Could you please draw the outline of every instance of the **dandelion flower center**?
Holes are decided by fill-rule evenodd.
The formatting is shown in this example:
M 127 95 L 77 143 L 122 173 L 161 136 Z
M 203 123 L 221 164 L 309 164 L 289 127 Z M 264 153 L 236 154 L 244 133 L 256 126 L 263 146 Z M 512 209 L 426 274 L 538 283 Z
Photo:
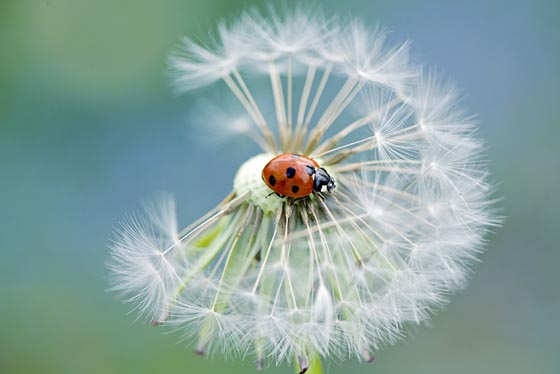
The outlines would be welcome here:
M 270 189 L 262 182 L 262 171 L 264 167 L 274 155 L 269 153 L 263 153 L 252 157 L 241 165 L 234 179 L 233 188 L 236 195 L 243 195 L 247 194 L 247 200 L 262 210 L 265 214 L 269 215 L 279 210 L 282 204 L 282 200 L 276 198 L 272 198 Z

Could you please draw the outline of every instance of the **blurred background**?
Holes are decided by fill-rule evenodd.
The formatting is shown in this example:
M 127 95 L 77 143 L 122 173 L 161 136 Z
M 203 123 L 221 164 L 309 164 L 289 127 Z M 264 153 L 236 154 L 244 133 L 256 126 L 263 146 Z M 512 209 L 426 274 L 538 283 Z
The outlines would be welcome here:
M 182 35 L 207 37 L 208 30 L 222 17 L 234 17 L 249 5 L 262 2 L 221 0 L 114 1 L 110 0 L 1 0 L 0 9 L 0 373 L 254 373 L 253 363 L 197 357 L 176 336 L 137 322 L 117 297 L 107 292 L 107 244 L 115 224 L 126 214 L 139 209 L 142 201 L 166 190 L 176 196 L 182 226 L 192 222 L 228 193 L 232 178 L 239 165 L 257 149 L 236 142 L 201 148 L 191 119 L 200 113 L 195 94 L 174 96 L 166 70 L 166 57 Z M 467 95 L 465 103 L 481 122 L 480 135 L 486 139 L 492 171 L 499 182 L 508 223 L 491 236 L 488 251 L 484 253 L 467 290 L 455 296 L 448 309 L 434 317 L 431 327 L 418 328 L 408 340 L 379 352 L 373 365 L 352 361 L 326 366 L 326 373 L 560 373 L 560 282 L 557 275 L 560 258 L 559 198 L 557 193 L 560 182 L 560 119 L 559 90 L 560 42 L 559 7 L 555 1 L 390 1 L 353 0 L 320 2 L 327 11 L 355 15 L 393 30 L 392 39 L 413 39 L 412 57 L 429 66 L 435 65 L 455 80 Z M 285 366 L 269 372 L 292 373 L 294 368 Z

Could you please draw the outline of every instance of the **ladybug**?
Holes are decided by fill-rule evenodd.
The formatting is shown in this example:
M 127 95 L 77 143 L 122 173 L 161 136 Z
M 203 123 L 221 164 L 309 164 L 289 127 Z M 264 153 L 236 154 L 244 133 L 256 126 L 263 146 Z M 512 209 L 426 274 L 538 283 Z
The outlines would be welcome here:
M 302 155 L 289 153 L 278 155 L 269 161 L 262 171 L 262 179 L 269 188 L 280 197 L 289 197 L 298 199 L 307 197 L 311 194 L 326 191 L 330 192 L 336 187 L 334 179 L 313 159 Z

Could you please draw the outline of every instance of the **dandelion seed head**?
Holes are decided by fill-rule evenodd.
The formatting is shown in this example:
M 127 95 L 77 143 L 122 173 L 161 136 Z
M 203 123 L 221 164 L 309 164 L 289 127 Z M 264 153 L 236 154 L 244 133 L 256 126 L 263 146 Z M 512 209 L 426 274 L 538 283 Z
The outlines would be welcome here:
M 295 360 L 304 371 L 314 355 L 339 360 L 352 357 L 371 362 L 376 351 L 404 337 L 407 325 L 426 323 L 433 312 L 446 304 L 450 296 L 465 286 L 491 227 L 500 225 L 481 141 L 476 135 L 476 122 L 463 108 L 456 87 L 432 70 L 425 71 L 409 61 L 409 42 L 391 43 L 387 30 L 367 27 L 360 21 L 329 17 L 301 6 L 263 14 L 251 9 L 232 22 L 221 22 L 206 45 L 186 39 L 169 60 L 179 90 L 189 90 L 219 82 L 228 87 L 240 116 L 222 115 L 215 125 L 217 133 L 248 136 L 262 151 L 240 165 L 232 184 L 232 192 L 219 205 L 188 227 L 178 232 L 174 202 L 168 198 L 146 208 L 143 215 L 130 217 L 117 231 L 110 252 L 114 289 L 123 293 L 139 312 L 160 324 L 167 324 L 181 331 L 197 352 L 230 356 L 254 356 L 258 366 Z M 281 153 L 313 160 L 336 182 L 336 188 L 315 190 L 302 198 L 278 197 L 262 179 L 264 166 Z M 312 165 L 311 182 L 315 183 L 319 169 Z M 280 178 L 294 178 L 294 170 L 286 171 Z

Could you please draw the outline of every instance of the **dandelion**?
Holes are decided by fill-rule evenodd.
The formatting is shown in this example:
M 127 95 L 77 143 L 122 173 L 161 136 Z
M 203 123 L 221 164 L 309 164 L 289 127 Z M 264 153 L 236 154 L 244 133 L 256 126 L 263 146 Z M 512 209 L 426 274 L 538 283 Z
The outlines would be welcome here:
M 111 248 L 112 288 L 125 294 L 137 313 L 155 325 L 166 324 L 181 330 L 199 353 L 220 353 L 227 356 L 253 357 L 259 370 L 265 364 L 296 360 L 300 372 L 305 372 L 311 363 L 321 358 L 373 360 L 373 353 L 399 339 L 407 325 L 424 323 L 433 311 L 444 305 L 451 294 L 463 288 L 491 227 L 500 224 L 493 203 L 482 142 L 475 136 L 475 120 L 463 111 L 454 85 L 447 83 L 434 71 L 425 71 L 408 60 L 409 42 L 390 46 L 385 29 L 370 29 L 356 20 L 344 21 L 301 9 L 263 15 L 253 10 L 243 14 L 237 21 L 219 24 L 213 43 L 207 47 L 187 39 L 169 61 L 179 90 L 190 90 L 213 83 L 227 85 L 235 101 L 246 111 L 246 119 L 222 117 L 223 133 L 243 133 L 258 144 L 263 151 L 243 163 L 234 178 L 232 192 L 210 212 L 179 232 L 173 198 L 163 196 L 158 203 L 146 206 L 144 214 L 132 216 L 117 229 Z M 321 185 L 303 197 L 278 196 L 263 177 L 263 169 L 271 159 L 282 154 L 313 159 L 336 183 L 328 189 Z

